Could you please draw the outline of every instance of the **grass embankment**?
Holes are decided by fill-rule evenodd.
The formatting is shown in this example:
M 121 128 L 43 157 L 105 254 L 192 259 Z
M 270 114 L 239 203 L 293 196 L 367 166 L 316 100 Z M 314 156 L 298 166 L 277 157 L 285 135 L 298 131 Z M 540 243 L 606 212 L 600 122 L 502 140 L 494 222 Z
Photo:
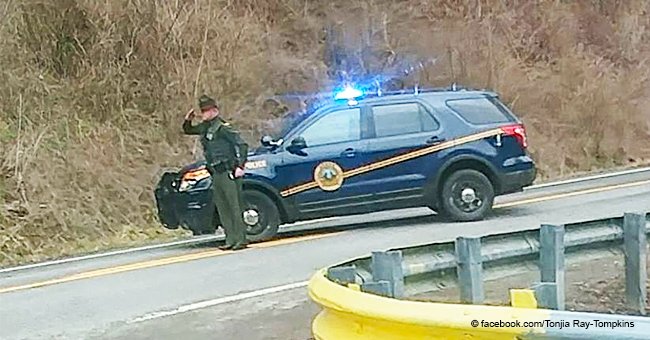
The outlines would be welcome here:
M 172 237 L 157 225 L 151 191 L 163 168 L 179 166 L 200 155 L 193 139 L 181 136 L 181 118 L 202 91 L 215 95 L 223 102 L 226 116 L 245 131 L 247 140 L 256 142 L 265 113 L 261 109 L 264 99 L 277 92 L 314 91 L 329 86 L 323 56 L 325 24 L 332 24 L 348 32 L 342 41 L 352 48 L 360 47 L 363 35 L 373 48 L 363 59 L 374 72 L 393 54 L 396 64 L 410 57 L 437 59 L 418 75 L 423 85 L 447 86 L 452 83 L 496 89 L 527 124 L 533 154 L 541 168 L 540 178 L 555 178 L 572 173 L 640 163 L 648 156 L 648 73 L 648 5 L 641 1 L 595 2 L 593 6 L 563 2 L 523 5 L 508 1 L 401 1 L 330 1 L 274 0 L 206 1 L 116 0 L 112 1 L 66 0 L 53 2 L 37 1 L 10 1 L 0 7 L 0 97 L 0 266 Z

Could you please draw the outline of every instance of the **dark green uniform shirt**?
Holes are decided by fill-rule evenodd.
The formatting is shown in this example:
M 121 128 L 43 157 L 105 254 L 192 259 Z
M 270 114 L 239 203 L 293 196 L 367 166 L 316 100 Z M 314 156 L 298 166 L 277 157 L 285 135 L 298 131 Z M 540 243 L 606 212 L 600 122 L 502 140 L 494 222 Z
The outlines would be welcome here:
M 248 144 L 240 137 L 239 132 L 228 123 L 218 116 L 210 121 L 203 122 L 193 127 L 191 120 L 185 120 L 183 124 L 183 130 L 185 134 L 192 135 L 200 135 L 200 140 L 203 147 L 204 156 L 209 165 L 216 167 L 220 165 L 228 167 L 235 166 L 243 168 L 247 158 L 248 148 Z

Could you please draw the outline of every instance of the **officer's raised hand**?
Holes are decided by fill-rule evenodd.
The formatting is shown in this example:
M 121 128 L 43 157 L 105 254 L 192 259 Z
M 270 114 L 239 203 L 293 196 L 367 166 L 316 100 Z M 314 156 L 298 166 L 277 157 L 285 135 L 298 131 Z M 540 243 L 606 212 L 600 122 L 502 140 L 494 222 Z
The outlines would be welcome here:
M 238 167 L 237 167 L 234 172 L 234 176 L 235 178 L 239 178 L 244 176 L 244 170 L 242 168 Z
M 190 109 L 186 114 L 185 116 L 185 120 L 192 120 L 194 118 L 195 114 L 195 113 L 194 109 Z

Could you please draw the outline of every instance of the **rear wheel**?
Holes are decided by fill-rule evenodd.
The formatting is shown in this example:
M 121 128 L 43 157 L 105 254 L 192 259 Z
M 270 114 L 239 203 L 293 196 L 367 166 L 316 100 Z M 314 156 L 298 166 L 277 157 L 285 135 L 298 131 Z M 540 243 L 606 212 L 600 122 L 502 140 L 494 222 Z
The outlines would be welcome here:
M 442 215 L 454 221 L 474 221 L 484 219 L 487 214 L 491 211 L 494 200 L 494 188 L 488 177 L 479 171 L 471 169 L 463 169 L 453 173 L 445 180 L 441 191 L 440 204 L 439 203 Z
M 246 231 L 248 240 L 255 242 L 266 240 L 276 235 L 280 224 L 280 214 L 275 202 L 264 193 L 254 190 L 243 190 L 243 218 L 247 229 Z

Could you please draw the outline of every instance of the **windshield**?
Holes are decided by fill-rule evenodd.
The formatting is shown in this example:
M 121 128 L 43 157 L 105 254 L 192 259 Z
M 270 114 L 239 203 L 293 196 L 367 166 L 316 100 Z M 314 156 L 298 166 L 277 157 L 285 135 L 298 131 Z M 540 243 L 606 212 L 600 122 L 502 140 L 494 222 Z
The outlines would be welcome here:
M 283 106 L 285 109 L 292 106 L 293 108 L 286 111 L 280 110 L 287 113 L 278 112 L 272 108 L 264 111 L 275 111 L 265 116 L 270 118 L 263 119 L 260 130 L 261 136 L 270 136 L 275 142 L 284 137 L 294 128 L 311 114 L 324 104 L 323 98 L 317 97 L 300 98 L 296 104 L 286 100 L 281 101 L 282 104 L 271 104 L 268 106 Z
M 261 134 L 271 136 L 274 140 L 278 140 L 283 137 L 301 121 L 306 117 L 306 116 L 304 111 L 294 111 L 284 115 L 281 117 L 273 118 L 269 119 L 264 122 L 264 128 Z

